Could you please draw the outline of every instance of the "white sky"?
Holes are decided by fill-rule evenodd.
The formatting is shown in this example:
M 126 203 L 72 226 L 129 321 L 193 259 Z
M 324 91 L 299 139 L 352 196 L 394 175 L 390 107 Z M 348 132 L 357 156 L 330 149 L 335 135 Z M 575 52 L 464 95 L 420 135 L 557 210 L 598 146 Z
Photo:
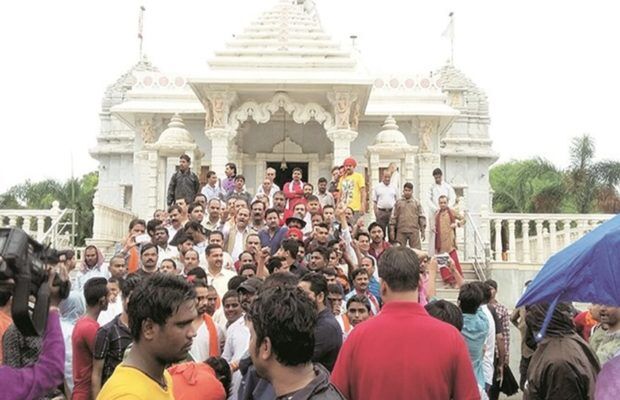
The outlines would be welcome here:
M 456 19 L 455 64 L 489 95 L 492 124 L 491 136 L 502 161 L 541 155 L 561 166 L 568 164 L 569 138 L 588 132 L 596 139 L 598 158 L 619 158 L 620 137 L 617 119 L 620 93 L 620 25 L 617 20 L 620 3 L 613 1 L 506 1 L 316 0 L 325 31 L 344 45 L 349 43 L 349 35 L 356 34 L 365 64 L 373 71 L 423 73 L 440 67 L 448 57 L 449 47 L 441 35 L 448 21 L 448 13 L 454 10 Z M 67 179 L 71 174 L 71 157 L 76 177 L 95 169 L 97 164 L 88 154 L 99 131 L 100 102 L 105 88 L 137 61 L 137 22 L 139 4 L 145 4 L 144 49 L 153 63 L 164 72 L 186 73 L 206 70 L 206 60 L 230 38 L 278 1 L 274 0 L 76 1 L 8 1 L 0 3 L 0 111 L 1 121 L 0 192 L 28 178 L 35 180 L 46 178 Z

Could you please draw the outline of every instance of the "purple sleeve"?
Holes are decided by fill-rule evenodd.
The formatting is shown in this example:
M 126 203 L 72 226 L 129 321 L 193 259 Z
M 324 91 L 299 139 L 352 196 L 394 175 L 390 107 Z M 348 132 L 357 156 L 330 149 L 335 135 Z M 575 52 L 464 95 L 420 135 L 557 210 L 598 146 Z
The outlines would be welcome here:
M 5 393 L 5 398 L 9 400 L 16 399 L 31 399 L 40 397 L 49 391 L 62 384 L 64 376 L 64 370 L 65 352 L 58 311 L 50 311 L 43 339 L 41 352 L 38 361 L 29 367 L 21 368 L 0 367 L 0 382 L 11 382 L 11 385 L 6 385 L 4 389 Z

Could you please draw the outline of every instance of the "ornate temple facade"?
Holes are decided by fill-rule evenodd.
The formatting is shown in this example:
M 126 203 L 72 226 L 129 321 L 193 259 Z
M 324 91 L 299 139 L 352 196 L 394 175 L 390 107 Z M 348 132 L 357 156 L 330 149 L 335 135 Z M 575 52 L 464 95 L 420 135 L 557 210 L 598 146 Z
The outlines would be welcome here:
M 424 199 L 433 180 L 431 171 L 439 166 L 462 199 L 459 205 L 476 218 L 490 208 L 489 166 L 497 159 L 489 134 L 489 112 L 487 98 L 483 91 L 452 65 L 446 65 L 429 74 L 375 76 L 364 67 L 362 56 L 354 49 L 341 47 L 324 32 L 312 1 L 285 0 L 278 3 L 223 46 L 208 62 L 208 67 L 190 76 L 182 76 L 160 70 L 144 59 L 109 87 L 102 102 L 101 129 L 91 155 L 99 161 L 99 185 L 95 198 L 94 242 L 104 247 L 125 234 L 126 224 L 133 215 L 149 219 L 155 209 L 164 208 L 167 185 L 182 153 L 192 156 L 192 169 L 204 180 L 207 171 L 214 170 L 222 177 L 226 162 L 235 162 L 251 193 L 260 183 L 268 166 L 275 166 L 282 181 L 294 166 L 302 167 L 307 181 L 315 184 L 320 176 L 329 178 L 331 168 L 351 155 L 358 160 L 358 171 L 366 174 L 369 188 L 378 181 L 382 170 L 393 162 L 399 168 L 400 183 L 413 182 L 417 197 Z

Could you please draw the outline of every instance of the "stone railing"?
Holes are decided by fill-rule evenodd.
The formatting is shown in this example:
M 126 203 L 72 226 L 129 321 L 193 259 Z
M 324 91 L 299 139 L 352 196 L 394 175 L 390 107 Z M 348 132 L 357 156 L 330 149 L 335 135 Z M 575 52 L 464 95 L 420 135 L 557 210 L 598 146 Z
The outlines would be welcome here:
M 73 244 L 74 228 L 74 210 L 68 209 L 60 209 L 58 201 L 54 201 L 51 208 L 46 210 L 20 209 L 0 209 L 0 226 L 5 227 L 15 227 L 20 228 L 41 243 L 49 244 L 57 248 L 66 247 Z
M 137 216 L 127 210 L 117 208 L 107 205 L 96 203 L 94 205 L 94 214 L 93 237 L 91 240 L 87 240 L 87 244 L 93 244 L 102 250 L 105 254 L 109 252 L 114 244 L 122 239 L 127 234 L 129 223 Z
M 489 220 L 492 253 L 494 261 L 501 261 L 542 264 L 553 254 L 574 242 L 603 222 L 614 216 L 613 214 L 518 214 L 490 213 Z

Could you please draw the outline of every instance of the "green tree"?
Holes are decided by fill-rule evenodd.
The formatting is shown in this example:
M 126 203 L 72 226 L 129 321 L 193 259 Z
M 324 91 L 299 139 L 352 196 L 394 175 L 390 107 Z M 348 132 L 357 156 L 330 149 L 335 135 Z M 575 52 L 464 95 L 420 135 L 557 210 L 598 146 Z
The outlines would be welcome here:
M 541 158 L 534 158 L 529 160 L 519 161 L 512 161 L 493 167 L 490 172 L 490 181 L 493 192 L 493 208 L 494 212 L 531 213 L 546 213 L 561 212 L 565 199 L 565 186 L 562 172 L 549 162 Z
M 620 211 L 617 186 L 620 182 L 620 162 L 607 160 L 595 162 L 595 142 L 589 135 L 585 134 L 572 140 L 570 150 L 570 165 L 566 172 L 568 191 L 573 199 L 578 213 L 589 213 L 597 211 L 615 213 Z
M 61 209 L 68 208 L 75 210 L 77 226 L 76 235 L 76 245 L 83 245 L 86 238 L 92 237 L 93 213 L 93 199 L 98 181 L 98 172 L 91 172 L 79 178 L 75 178 L 62 182 L 50 179 L 37 182 L 27 181 L 12 187 L 6 192 L 0 196 L 0 209 L 50 209 L 54 200 L 58 200 Z

